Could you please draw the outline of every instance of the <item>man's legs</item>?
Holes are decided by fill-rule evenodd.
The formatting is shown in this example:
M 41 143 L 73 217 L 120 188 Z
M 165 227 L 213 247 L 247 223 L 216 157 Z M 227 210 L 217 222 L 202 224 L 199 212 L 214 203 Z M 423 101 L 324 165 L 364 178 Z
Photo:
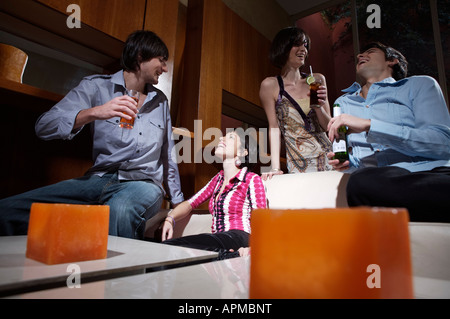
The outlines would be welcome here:
M 78 178 L 64 181 L 51 185 L 36 189 L 0 200 L 0 236 L 23 235 L 27 234 L 31 204 L 35 202 L 42 203 L 90 204 L 96 204 L 104 186 L 109 180 L 108 176 L 101 178 L 97 176 L 85 176 Z
M 27 234 L 30 210 L 32 202 L 101 205 L 110 205 L 110 234 L 117 236 L 142 239 L 145 228 L 145 221 L 154 215 L 161 207 L 163 196 L 162 190 L 152 182 L 137 181 L 129 182 L 119 182 L 116 173 L 109 173 L 100 177 L 95 175 L 82 177 L 61 182 L 0 200 L 0 236 L 23 235 Z
M 139 239 L 144 239 L 145 225 L 146 221 L 152 217 L 160 210 L 163 199 L 163 193 L 160 187 L 150 181 L 117 181 L 105 187 L 104 192 L 100 200 L 105 205 L 110 205 L 109 235 Z
M 434 222 L 450 222 L 450 167 L 440 167 L 430 171 L 416 172 L 412 173 L 407 170 L 396 167 L 381 167 L 379 168 L 368 168 L 362 169 L 352 174 L 349 179 L 347 186 L 347 198 L 349 206 L 368 206 L 391 207 L 404 207 L 408 209 L 411 221 Z

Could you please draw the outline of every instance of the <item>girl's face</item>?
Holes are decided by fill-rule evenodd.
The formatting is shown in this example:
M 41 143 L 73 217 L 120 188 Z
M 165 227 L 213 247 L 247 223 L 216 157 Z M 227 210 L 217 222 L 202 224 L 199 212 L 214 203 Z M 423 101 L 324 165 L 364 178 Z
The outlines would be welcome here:
M 298 45 L 294 45 L 291 49 L 289 55 L 288 61 L 287 63 L 297 68 L 298 68 L 306 63 L 305 62 L 308 52 L 308 43 L 306 39 L 305 39 Z
M 225 160 L 226 159 L 230 159 L 234 158 L 238 156 L 245 156 L 245 152 L 241 143 L 240 137 L 234 132 L 228 132 L 225 136 L 220 138 L 217 146 L 215 150 L 215 155 L 221 157 Z

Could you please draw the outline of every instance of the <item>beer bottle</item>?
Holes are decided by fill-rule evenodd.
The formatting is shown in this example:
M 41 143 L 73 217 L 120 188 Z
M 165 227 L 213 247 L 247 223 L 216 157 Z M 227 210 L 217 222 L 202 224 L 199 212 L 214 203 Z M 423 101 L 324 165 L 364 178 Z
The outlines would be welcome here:
M 347 161 L 345 160 L 349 160 L 348 148 L 347 143 L 347 127 L 343 125 L 338 130 L 339 137 L 334 140 L 332 145 L 333 151 L 335 155 L 333 159 L 338 159 L 341 163 Z M 333 117 L 338 117 L 341 113 L 341 109 L 339 104 L 334 104 L 333 109 Z

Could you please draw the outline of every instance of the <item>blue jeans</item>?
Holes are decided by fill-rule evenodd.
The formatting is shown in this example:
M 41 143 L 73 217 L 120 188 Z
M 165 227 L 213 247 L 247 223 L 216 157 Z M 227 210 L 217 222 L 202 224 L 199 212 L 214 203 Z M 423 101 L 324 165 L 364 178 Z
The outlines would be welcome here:
M 64 181 L 0 200 L 0 236 L 23 235 L 27 234 L 30 210 L 32 202 L 98 205 L 110 205 L 109 235 L 139 239 L 144 239 L 145 222 L 160 210 L 163 198 L 163 192 L 159 186 L 149 180 L 143 181 L 119 181 L 117 173 L 109 173 L 102 176 L 91 175 Z

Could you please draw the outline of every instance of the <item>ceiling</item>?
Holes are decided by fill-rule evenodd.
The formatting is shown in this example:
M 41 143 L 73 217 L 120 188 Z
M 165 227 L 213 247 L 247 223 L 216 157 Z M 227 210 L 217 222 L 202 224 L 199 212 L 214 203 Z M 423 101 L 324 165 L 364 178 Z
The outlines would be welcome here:
M 308 12 L 318 7 L 323 7 L 326 3 L 331 1 L 329 0 L 275 0 L 289 15 L 294 17 L 303 15 L 301 14 L 307 12 Z M 330 2 L 335 2 L 336 1 L 332 1 Z

